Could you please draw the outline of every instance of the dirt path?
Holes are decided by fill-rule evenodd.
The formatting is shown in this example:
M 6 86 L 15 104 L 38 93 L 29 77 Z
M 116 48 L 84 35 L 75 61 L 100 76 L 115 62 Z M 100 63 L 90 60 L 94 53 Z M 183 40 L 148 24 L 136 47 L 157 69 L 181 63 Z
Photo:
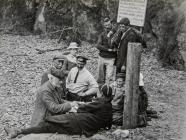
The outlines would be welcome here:
M 33 111 L 35 96 L 35 92 L 39 86 L 41 74 L 50 66 L 51 59 L 55 52 L 50 52 L 41 54 L 37 54 L 36 48 L 41 49 L 47 49 L 65 47 L 65 44 L 56 44 L 57 40 L 47 40 L 32 36 L 18 36 L 2 35 L 0 38 L 0 105 L 0 139 L 6 139 L 5 131 L 4 133 L 3 128 L 4 126 L 19 127 L 25 127 L 29 125 L 31 115 Z M 148 122 L 148 126 L 144 128 L 140 128 L 132 130 L 136 136 L 140 136 L 144 139 L 155 140 L 177 140 L 186 138 L 186 133 L 183 132 L 186 128 L 186 72 L 165 69 L 160 66 L 154 57 L 149 54 L 143 54 L 142 59 L 142 68 L 141 70 L 144 76 L 145 88 L 149 97 L 149 107 L 154 109 L 158 112 L 159 118 Z M 92 58 L 89 62 L 88 68 L 96 77 L 97 56 L 97 52 L 95 48 L 84 42 L 82 51 Z

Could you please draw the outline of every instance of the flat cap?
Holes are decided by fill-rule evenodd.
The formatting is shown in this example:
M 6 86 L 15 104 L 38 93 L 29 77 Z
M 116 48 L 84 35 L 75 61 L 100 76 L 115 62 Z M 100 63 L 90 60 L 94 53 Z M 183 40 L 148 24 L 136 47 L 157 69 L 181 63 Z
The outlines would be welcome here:
M 89 60 L 89 58 L 88 58 L 84 55 L 77 55 L 76 57 L 77 59 L 81 58 L 85 61 Z
M 108 17 L 107 17 L 103 19 L 103 22 L 110 22 L 110 18 Z
M 59 59 L 60 60 L 65 60 L 67 58 L 63 55 L 54 55 L 53 60 Z
M 125 79 L 126 74 L 124 73 L 118 73 L 116 76 L 116 78 L 121 78 Z
M 126 26 L 130 25 L 130 20 L 127 18 L 123 18 L 117 23 L 120 24 L 124 24 Z

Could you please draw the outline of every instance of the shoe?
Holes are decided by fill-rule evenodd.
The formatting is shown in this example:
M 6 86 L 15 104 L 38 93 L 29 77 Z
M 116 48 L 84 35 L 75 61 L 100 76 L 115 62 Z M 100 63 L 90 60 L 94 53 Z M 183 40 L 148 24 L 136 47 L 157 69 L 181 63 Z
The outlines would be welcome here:
M 146 113 L 149 114 L 157 114 L 157 111 L 151 110 L 146 110 Z
M 149 117 L 147 117 L 147 121 L 151 121 L 151 118 Z
M 159 116 L 156 114 L 147 114 L 147 117 L 156 118 L 156 120 Z

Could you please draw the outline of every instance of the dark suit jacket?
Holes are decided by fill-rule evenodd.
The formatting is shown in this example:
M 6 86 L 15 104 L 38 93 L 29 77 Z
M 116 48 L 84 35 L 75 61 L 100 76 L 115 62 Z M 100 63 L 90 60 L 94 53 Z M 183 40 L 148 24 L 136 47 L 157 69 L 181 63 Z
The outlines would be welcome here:
M 143 39 L 141 34 L 134 29 L 133 28 L 129 28 L 127 31 L 121 28 L 122 29 L 118 29 L 118 30 L 114 37 L 113 38 L 113 46 L 118 46 L 118 50 L 116 66 L 117 68 L 121 68 L 123 65 L 126 66 L 127 52 L 128 42 L 131 42 L 142 43 L 142 45 L 145 49 L 146 46 L 146 42 Z
M 46 118 L 47 123 L 48 122 L 55 123 L 56 125 L 56 127 L 58 127 L 62 130 L 64 130 L 70 134 L 85 134 L 86 136 L 90 136 L 97 132 L 100 128 L 111 127 L 112 123 L 112 110 L 111 99 L 104 98 L 100 98 L 96 101 L 79 107 L 79 108 L 77 113 L 73 113 L 61 115 L 50 116 Z M 64 131 L 60 132 L 57 133 L 64 133 Z

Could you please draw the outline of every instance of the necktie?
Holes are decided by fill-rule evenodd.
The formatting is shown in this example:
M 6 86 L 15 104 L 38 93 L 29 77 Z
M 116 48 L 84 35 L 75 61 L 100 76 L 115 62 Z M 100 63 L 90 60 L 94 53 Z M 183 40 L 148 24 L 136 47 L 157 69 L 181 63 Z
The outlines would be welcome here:
M 75 83 L 76 83 L 78 75 L 79 75 L 79 68 L 78 70 L 75 77 L 74 82 Z

